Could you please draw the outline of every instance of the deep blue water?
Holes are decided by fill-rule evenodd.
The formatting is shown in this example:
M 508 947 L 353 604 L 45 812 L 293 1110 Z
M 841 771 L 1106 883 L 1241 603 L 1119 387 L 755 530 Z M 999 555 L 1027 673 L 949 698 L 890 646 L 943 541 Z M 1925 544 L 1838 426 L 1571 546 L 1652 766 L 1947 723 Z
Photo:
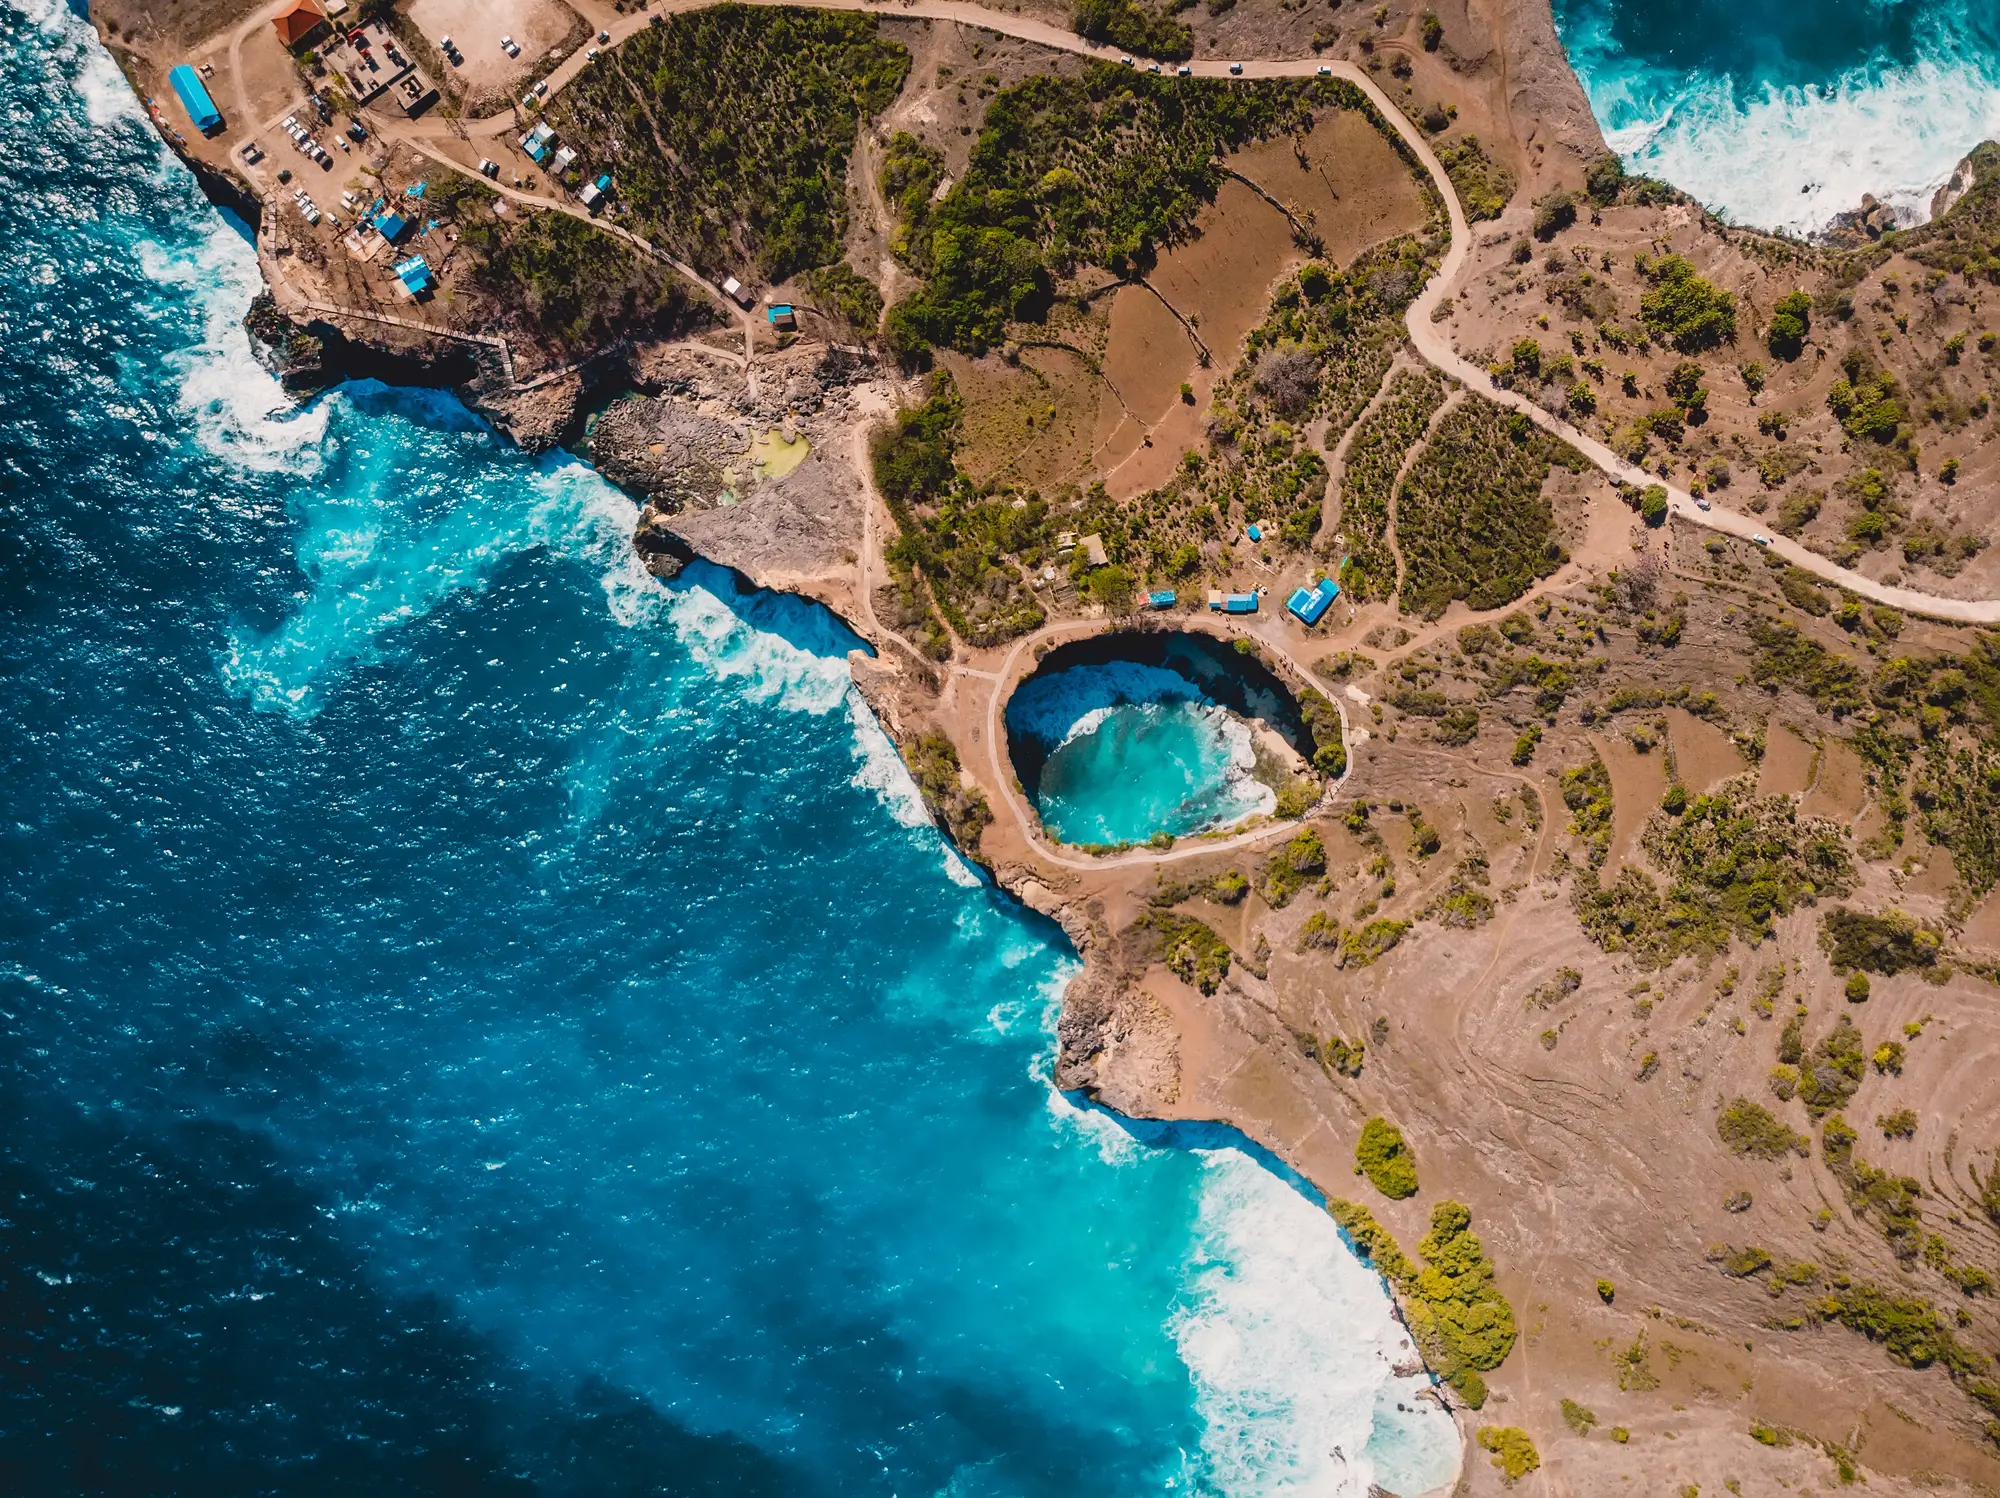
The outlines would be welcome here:
M 252 251 L 163 152 L 86 29 L 58 4 L 27 14 L 0 1 L 0 226 L 13 264 L 0 295 L 0 754 L 7 794 L 0 907 L 0 1489 L 10 1493 L 1066 1495 L 1416 1492 L 1451 1477 L 1458 1451 L 1446 1418 L 1409 1413 L 1387 1301 L 1305 1193 L 1213 1136 L 1140 1135 L 1050 1089 L 1050 1005 L 1073 961 L 1058 937 L 975 879 L 923 820 L 905 771 L 847 686 L 844 630 L 816 607 L 737 591 L 710 568 L 663 587 L 630 559 L 631 503 L 572 462 L 523 458 L 443 396 L 357 385 L 289 411 L 237 326 L 257 281 Z
M 1034 790 L 1038 814 L 1051 834 L 1072 844 L 1111 844 L 1142 841 L 1160 831 L 1178 836 L 1227 824 L 1275 805 L 1275 794 L 1251 778 L 1254 761 L 1252 731 L 1244 721 L 1214 702 L 1192 681 L 1170 669 L 1125 661 L 1078 665 L 1029 678 L 1008 702 L 1009 735 L 1030 735 L 1047 754 Z
M 1931 195 L 1974 144 L 2000 135 L 2000 9 L 1987 0 L 1553 0 L 1558 28 L 1610 145 L 1634 168 L 1671 181 L 1737 222 L 1812 232 L 1871 192 L 1911 222 L 1927 216 Z

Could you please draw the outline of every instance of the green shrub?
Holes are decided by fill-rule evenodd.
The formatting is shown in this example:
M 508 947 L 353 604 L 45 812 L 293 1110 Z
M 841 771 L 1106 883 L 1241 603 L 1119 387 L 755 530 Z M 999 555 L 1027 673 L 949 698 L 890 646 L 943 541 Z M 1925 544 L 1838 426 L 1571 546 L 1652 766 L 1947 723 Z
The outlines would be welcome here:
M 879 287 L 842 260 L 809 271 L 804 279 L 810 292 L 822 305 L 822 310 L 846 323 L 863 337 L 873 337 L 880 323 L 883 301 Z
M 1414 1160 L 1400 1131 L 1378 1115 L 1366 1121 L 1356 1147 L 1357 1168 L 1386 1196 L 1395 1200 L 1407 1199 L 1419 1190 Z
M 911 61 L 905 48 L 882 37 L 874 16 L 723 4 L 647 26 L 595 60 L 549 105 L 550 120 L 591 159 L 617 162 L 619 195 L 647 239 L 714 278 L 741 269 L 745 250 L 760 273 L 774 281 L 839 260 L 847 213 L 846 170 L 862 121 L 885 109 L 900 90 Z
M 1467 132 L 1455 141 L 1439 145 L 1437 153 L 1469 220 L 1474 222 L 1500 217 L 1516 188 L 1513 172 L 1494 162 L 1485 152 L 1474 134 Z
M 1324 845 L 1316 830 L 1308 827 L 1298 833 L 1267 862 L 1264 876 L 1266 897 L 1274 908 L 1282 908 L 1309 881 L 1324 873 L 1327 864 Z
M 1774 356 L 1789 361 L 1799 358 L 1810 327 L 1811 296 L 1802 290 L 1795 290 L 1777 301 L 1766 335 L 1767 345 Z
M 1171 61 L 1189 58 L 1193 52 L 1193 34 L 1190 28 L 1131 0 L 1076 0 L 1071 27 L 1084 39 L 1119 48 L 1139 55 Z
M 1800 1094 L 1810 1116 L 1816 1119 L 1846 1103 L 1858 1088 L 1867 1068 L 1862 1038 L 1850 1019 L 1843 1015 L 1829 1032 L 1800 1062 Z
M 1821 945 L 1835 967 L 1891 975 L 1913 968 L 1927 968 L 1936 964 L 1944 935 L 1896 909 L 1880 916 L 1836 906 L 1822 916 Z M 1864 977 L 1862 997 L 1866 997 L 1866 981 Z
M 1435 619 L 1453 600 L 1464 600 L 1477 611 L 1511 602 L 1568 560 L 1555 531 L 1552 509 L 1541 491 L 1553 465 L 1581 470 L 1583 460 L 1574 450 L 1491 402 L 1471 401 L 1457 407 L 1441 421 L 1405 477 L 1397 508 L 1397 540 L 1406 567 L 1400 597 L 1404 610 Z
M 1781 1159 L 1793 1152 L 1803 1156 L 1809 1153 L 1811 1141 L 1807 1136 L 1799 1134 L 1761 1105 L 1739 1096 L 1721 1111 L 1717 1119 L 1717 1132 L 1722 1141 L 1734 1154 L 1769 1160 Z
M 1610 1279 L 1601 1278 L 1596 1281 L 1596 1292 L 1604 1304 L 1608 1305 L 1613 1304 L 1615 1297 L 1615 1285 Z
M 1427 367 L 1419 371 L 1397 371 L 1384 400 L 1355 429 L 1348 446 L 1340 487 L 1340 526 L 1349 550 L 1349 567 L 1343 570 L 1343 585 L 1360 597 L 1388 598 L 1398 585 L 1395 557 L 1387 539 L 1391 491 L 1403 463 L 1446 395 L 1442 377 Z
M 1477 1431 L 1477 1441 L 1482 1449 L 1491 1453 L 1491 1464 L 1501 1471 L 1504 1481 L 1510 1485 L 1538 1469 L 1540 1465 L 1539 1456 L 1529 1435 L 1519 1427 L 1502 1427 L 1484 1426 Z
M 1680 255 L 1669 255 L 1645 262 L 1643 273 L 1652 286 L 1641 298 L 1641 318 L 1656 340 L 1687 353 L 1735 340 L 1736 320 L 1733 298 L 1697 274 L 1693 264 Z
M 1447 1200 L 1433 1209 L 1430 1231 L 1418 1246 L 1425 1263 L 1421 1270 L 1403 1254 L 1395 1241 L 1364 1206 L 1334 1198 L 1327 1205 L 1363 1255 L 1396 1287 L 1404 1300 L 1408 1326 L 1427 1363 L 1457 1389 L 1463 1399 L 1475 1409 L 1485 1402 L 1485 1385 L 1479 1374 L 1499 1366 L 1512 1349 L 1517 1334 L 1513 1310 L 1493 1281 L 1494 1272 L 1477 1235 L 1470 1231 L 1471 1214 L 1462 1204 Z
M 1193 918 L 1155 910 L 1142 919 L 1156 932 L 1155 955 L 1182 980 L 1206 994 L 1213 994 L 1228 971 L 1232 954 L 1226 942 L 1206 924 Z

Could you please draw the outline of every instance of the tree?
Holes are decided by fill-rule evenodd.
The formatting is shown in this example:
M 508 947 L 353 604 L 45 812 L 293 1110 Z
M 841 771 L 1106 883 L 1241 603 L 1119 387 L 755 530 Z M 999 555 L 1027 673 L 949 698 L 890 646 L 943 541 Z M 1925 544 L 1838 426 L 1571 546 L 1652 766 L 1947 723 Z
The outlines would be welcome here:
M 1774 356 L 1790 361 L 1799 357 L 1810 328 L 1810 312 L 1813 299 L 1803 290 L 1795 290 L 1777 302 L 1766 335 L 1767 345 Z
M 1574 225 L 1577 215 L 1575 200 L 1567 190 L 1557 189 L 1535 201 L 1532 231 L 1536 238 L 1545 242 L 1552 239 L 1557 233 Z
M 1418 1191 L 1417 1171 L 1403 1136 L 1395 1126 L 1378 1116 L 1366 1120 L 1356 1148 L 1357 1170 L 1365 1175 L 1384 1195 L 1397 1200 L 1406 1199 Z
M 1669 512 L 1668 492 L 1660 485 L 1650 485 L 1642 493 L 1640 503 L 1640 513 L 1647 526 L 1656 528 L 1663 524 Z
M 1686 353 L 1735 340 L 1736 320 L 1734 298 L 1699 275 L 1692 263 L 1680 255 L 1668 255 L 1644 264 L 1643 270 L 1652 287 L 1641 299 L 1641 317 L 1649 331 L 1660 341 Z

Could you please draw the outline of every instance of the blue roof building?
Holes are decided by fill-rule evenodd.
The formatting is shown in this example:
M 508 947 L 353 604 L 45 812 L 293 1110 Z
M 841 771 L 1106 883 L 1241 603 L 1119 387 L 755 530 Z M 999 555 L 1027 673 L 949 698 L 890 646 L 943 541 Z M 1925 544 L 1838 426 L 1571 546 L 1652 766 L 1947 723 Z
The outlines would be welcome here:
M 403 285 L 407 293 L 414 298 L 430 290 L 433 284 L 432 272 L 423 256 L 412 256 L 394 266 L 394 272 Z
M 213 134 L 223 126 L 223 118 L 194 68 L 182 63 L 170 71 L 169 82 L 189 116 L 196 129 L 205 135 Z
M 385 211 L 379 214 L 374 222 L 377 230 L 383 238 L 393 244 L 407 232 L 408 222 L 397 214 Z
M 1212 610 L 1228 614 L 1245 614 L 1257 612 L 1259 605 L 1258 594 L 1254 592 L 1231 594 L 1226 594 L 1211 589 L 1208 599 L 1208 607 Z
M 1287 604 L 1288 610 L 1309 626 L 1316 624 L 1340 594 L 1339 585 L 1331 578 L 1327 578 L 1313 588 L 1300 587 L 1289 597 Z
M 1246 533 L 1250 541 L 1254 543 L 1262 543 L 1262 532 L 1260 526 L 1254 522 L 1246 525 Z
M 1148 607 L 1157 610 L 1163 610 L 1173 607 L 1177 600 L 1177 594 L 1172 590 L 1157 590 L 1149 593 L 1148 598 Z

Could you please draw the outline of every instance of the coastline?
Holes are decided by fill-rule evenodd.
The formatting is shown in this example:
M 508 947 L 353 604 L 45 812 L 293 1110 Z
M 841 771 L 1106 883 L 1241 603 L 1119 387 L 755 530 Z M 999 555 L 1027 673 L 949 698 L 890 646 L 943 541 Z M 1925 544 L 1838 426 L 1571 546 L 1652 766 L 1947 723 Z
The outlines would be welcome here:
M 752 587 L 809 597 L 834 613 L 877 652 L 848 662 L 858 691 L 914 772 L 917 743 L 929 726 L 943 722 L 966 760 L 961 772 L 1009 810 L 981 854 L 976 843 L 962 850 L 988 868 L 997 889 L 1060 925 L 1084 966 L 1064 991 L 1056 1083 L 1126 1118 L 1213 1122 L 1239 1131 L 1303 1178 L 1340 1179 L 1339 1152 L 1303 1151 L 1273 1116 L 1188 1083 L 1227 1064 L 1204 1055 L 1196 1023 L 1122 977 L 1114 938 L 1143 878 L 1171 862 L 1139 853 L 1114 859 L 1070 859 L 1033 834 L 1015 802 L 1002 739 L 995 731 L 1008 679 L 1042 635 L 1002 651 L 978 654 L 967 664 L 929 662 L 875 616 L 869 568 L 880 554 L 871 537 L 887 511 L 858 463 L 859 486 L 840 496 L 830 523 L 813 535 L 804 561 L 754 515 L 755 505 L 676 517 L 627 488 L 642 512 L 636 543 L 647 563 L 665 571 L 697 556 L 734 573 Z M 633 378 L 629 355 L 623 351 L 527 385 L 515 385 L 500 351 L 428 339 L 379 323 L 353 327 L 309 316 L 289 326 L 317 344 L 315 356 L 295 366 L 299 397 L 351 377 L 447 388 L 505 437 L 530 452 L 576 440 L 593 405 Z M 1542 0 L 1520 0 L 1508 8 L 1511 93 L 1560 122 L 1526 140 L 1585 160 L 1601 143 Z M 1226 841 L 1182 840 L 1174 861 L 1251 850 L 1292 830 L 1289 823 L 1252 828 Z M 1453 1405 L 1460 1438 L 1461 1485 L 1483 1473 L 1471 1419 Z M 1429 331 L 1428 310 L 1452 288 L 1451 271 L 1440 274 L 1410 317 L 1412 335 Z M 898 384 L 889 379 L 856 382 L 872 391 L 855 409 L 877 414 L 893 405 Z M 238 189 L 205 168 L 195 172 L 211 202 Z M 944 837 L 959 843 L 953 819 L 931 799 L 928 777 L 921 777 L 932 814 Z M 1492 397 L 1547 425 L 1546 413 L 1504 391 Z M 815 449 L 835 455 L 844 449 L 831 418 Z M 1696 520 L 1692 495 L 1672 489 L 1675 515 Z M 1473 250 L 1474 232 L 1459 220 L 1453 250 Z M 1050 629 L 1097 631 L 1099 622 L 1072 620 Z M 1346 786 L 1346 775 L 1315 810 L 1323 814 Z M 868 430 L 864 421 L 851 427 L 857 454 Z M 1583 118 L 1563 101 L 1564 77 Z M 1266 1001 L 1238 996 L 1245 1013 Z M 1383 1280 L 1401 1320 L 1402 1298 Z M 1607 453 L 1599 463 L 1613 473 L 1618 459 Z M 1457 358 L 1441 334 L 1434 348 Z M 1549 76 L 1550 46 L 1562 77 Z M 274 323 L 272 342 L 291 336 Z

